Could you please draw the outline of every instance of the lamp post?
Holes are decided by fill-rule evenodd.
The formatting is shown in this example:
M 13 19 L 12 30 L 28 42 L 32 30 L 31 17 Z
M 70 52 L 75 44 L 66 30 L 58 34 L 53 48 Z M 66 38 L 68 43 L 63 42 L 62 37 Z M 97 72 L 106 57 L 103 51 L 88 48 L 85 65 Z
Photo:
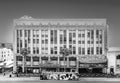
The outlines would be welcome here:
M 77 64 L 76 67 L 76 71 L 78 74 L 79 63 L 79 59 L 77 55 L 77 62 L 76 60 Z
M 28 71 L 25 69 L 26 61 L 26 57 L 28 54 L 28 49 L 26 48 L 22 48 L 20 52 L 21 55 L 22 53 L 23 59 L 23 72 L 24 72 Z
M 67 48 L 63 48 L 62 50 L 61 48 L 60 54 L 62 54 L 64 62 L 64 73 L 65 71 L 65 59 L 71 52 L 72 51 Z

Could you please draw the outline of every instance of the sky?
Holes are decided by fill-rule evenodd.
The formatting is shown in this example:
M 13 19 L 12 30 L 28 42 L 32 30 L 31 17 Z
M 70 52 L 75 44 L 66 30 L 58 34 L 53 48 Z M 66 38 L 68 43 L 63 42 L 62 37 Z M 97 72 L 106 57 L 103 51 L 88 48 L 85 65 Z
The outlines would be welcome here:
M 109 25 L 109 29 L 108 38 L 109 46 L 116 47 L 120 47 L 120 0 L 0 0 L 0 42 L 11 43 L 13 42 L 13 31 L 14 29 L 13 24 L 13 20 L 16 19 L 17 19 L 25 15 L 32 16 L 30 17 L 37 18 L 56 19 L 60 19 L 64 18 L 69 19 L 82 19 L 93 18 L 91 19 L 98 18 L 106 18 L 107 20 L 107 24 Z

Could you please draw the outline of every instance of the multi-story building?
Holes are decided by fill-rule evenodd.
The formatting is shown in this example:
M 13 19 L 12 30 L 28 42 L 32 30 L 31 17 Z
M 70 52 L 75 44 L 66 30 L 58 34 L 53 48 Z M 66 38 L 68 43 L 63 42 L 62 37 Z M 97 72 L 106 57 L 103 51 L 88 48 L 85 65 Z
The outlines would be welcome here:
M 13 48 L 12 43 L 0 43 L 0 48 L 5 48 L 13 50 Z
M 120 74 L 120 47 L 109 47 L 107 56 L 108 60 L 108 68 L 107 73 L 112 74 L 110 73 L 115 74 Z
M 13 61 L 13 51 L 10 49 L 4 48 L 0 48 L 0 61 Z
M 0 69 L 1 67 L 0 71 L 1 73 L 1 69 L 4 68 L 12 68 L 13 66 L 14 60 L 13 59 L 14 55 L 12 50 L 7 48 L 0 48 Z
M 23 17 L 14 20 L 14 29 L 15 27 L 14 34 L 14 43 L 15 63 L 14 70 L 16 70 L 16 66 L 20 66 L 23 67 L 23 56 L 21 56 L 20 52 L 22 48 L 28 48 L 29 52 L 28 56 L 26 58 L 26 66 L 27 70 L 37 71 L 39 68 L 47 70 L 51 70 L 55 71 L 60 70 L 58 71 L 63 71 L 65 65 L 66 71 L 77 71 L 80 73 L 88 72 L 88 70 L 93 70 L 90 72 L 98 72 L 98 73 L 102 72 L 106 73 L 106 66 L 107 58 L 106 60 L 107 50 L 107 36 L 108 26 L 106 22 L 106 19 L 35 19 L 31 17 L 27 16 L 23 16 Z M 65 64 L 62 55 L 60 54 L 60 50 L 64 48 L 67 48 L 71 50 L 71 53 L 66 57 L 65 62 Z M 57 64 L 53 66 L 52 66 L 50 63 L 54 64 Z M 50 64 L 46 65 L 45 67 L 45 63 L 49 63 Z M 41 64 L 44 64 L 44 65 L 41 66 Z

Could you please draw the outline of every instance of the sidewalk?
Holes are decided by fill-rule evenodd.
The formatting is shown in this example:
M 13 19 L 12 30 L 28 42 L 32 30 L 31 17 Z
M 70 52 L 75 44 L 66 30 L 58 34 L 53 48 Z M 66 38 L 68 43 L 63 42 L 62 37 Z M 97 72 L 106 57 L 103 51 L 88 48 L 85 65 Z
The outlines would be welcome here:
M 80 78 L 81 81 L 120 81 L 120 78 Z
M 0 81 L 40 81 L 39 77 L 10 77 L 12 78 L 4 76 L 0 76 Z M 80 81 L 120 81 L 120 78 L 80 78 Z
M 0 81 L 37 81 L 41 79 L 38 77 L 12 77 L 4 76 L 0 76 Z

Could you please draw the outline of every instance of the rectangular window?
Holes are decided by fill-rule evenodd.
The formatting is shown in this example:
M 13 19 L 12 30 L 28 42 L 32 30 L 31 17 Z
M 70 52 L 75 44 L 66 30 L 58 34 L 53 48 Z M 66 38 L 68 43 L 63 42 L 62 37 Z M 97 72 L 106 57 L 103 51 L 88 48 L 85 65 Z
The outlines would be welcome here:
M 45 35 L 45 37 L 48 37 L 48 35 Z
M 22 37 L 22 30 L 20 30 L 20 37 Z
M 30 43 L 30 38 L 28 38 L 28 43 Z
M 102 54 L 102 47 L 100 47 L 100 54 Z
M 51 37 L 51 44 L 53 44 L 53 37 Z
M 66 44 L 66 37 L 64 37 L 64 44 Z
M 82 44 L 85 44 L 85 41 L 82 41 Z
M 99 30 L 96 30 L 96 38 L 100 37 L 99 36 Z
M 73 33 L 73 37 L 76 37 L 76 33 Z
M 85 48 L 82 48 L 82 53 L 84 56 L 85 52 Z
M 55 54 L 57 54 L 57 51 L 55 51 Z
M 39 37 L 38 33 L 37 36 L 38 37 Z
M 82 34 L 82 37 L 85 37 L 85 34 Z
M 30 47 L 28 47 L 28 53 L 30 53 Z
M 51 43 L 52 45 L 54 40 L 53 37 L 54 39 L 53 34 L 53 30 L 51 30 Z
M 76 54 L 76 49 L 77 48 L 73 47 L 73 54 Z
M 25 40 L 25 49 L 27 46 L 27 40 Z
M 55 53 L 53 52 L 53 48 L 51 48 L 51 54 Z
M 42 44 L 44 44 L 44 40 L 42 40 Z
M 42 34 L 42 39 L 44 36 L 44 34 Z
M 24 30 L 25 37 L 27 37 L 27 30 Z
M 37 39 L 37 44 L 39 44 L 39 39 Z
M 99 54 L 99 47 L 96 47 L 96 53 Z
M 17 53 L 19 53 L 19 49 L 17 47 Z
M 99 44 L 99 41 L 96 41 L 96 44 Z
M 33 47 L 33 54 L 35 54 L 35 47 Z
M 91 30 L 91 39 L 95 38 L 94 37 L 94 30 Z
M 72 33 L 69 33 L 69 43 L 72 44 Z
M 92 40 L 91 43 L 92 44 L 95 42 Z
M 86 42 L 88 43 L 89 44 L 90 44 L 90 40 Z
M 30 37 L 30 30 L 28 30 L 28 37 Z
M 62 35 L 60 35 L 60 44 L 62 44 Z
M 79 47 L 78 51 L 79 53 L 77 54 L 81 54 L 81 47 Z
M 90 31 L 87 32 L 87 36 L 89 39 L 90 35 Z
M 33 39 L 33 43 L 35 44 L 35 39 Z
M 90 52 L 90 47 L 88 47 L 87 49 L 87 53 L 89 56 Z
M 81 34 L 78 34 L 79 39 L 81 36 Z
M 91 54 L 94 54 L 94 49 L 95 48 L 91 47 Z
M 81 41 L 78 41 L 78 44 L 81 44 Z
M 45 44 L 48 44 L 48 39 L 45 39 Z
M 17 30 L 17 37 L 19 37 L 19 30 Z
M 22 40 L 20 40 L 20 46 L 22 49 Z
M 57 44 L 57 30 L 54 30 L 54 43 Z
M 39 54 L 39 47 L 37 47 L 36 50 L 37 50 L 37 54 Z
M 76 42 L 77 41 L 73 40 L 73 44 L 76 44 Z

